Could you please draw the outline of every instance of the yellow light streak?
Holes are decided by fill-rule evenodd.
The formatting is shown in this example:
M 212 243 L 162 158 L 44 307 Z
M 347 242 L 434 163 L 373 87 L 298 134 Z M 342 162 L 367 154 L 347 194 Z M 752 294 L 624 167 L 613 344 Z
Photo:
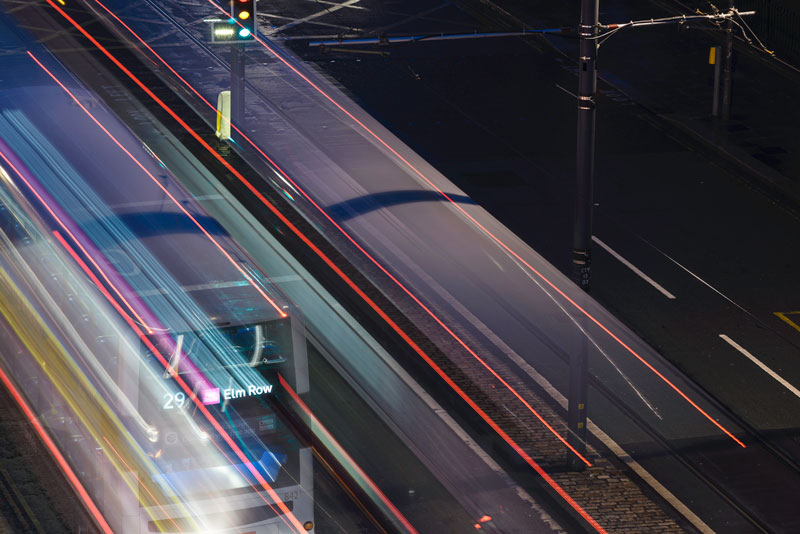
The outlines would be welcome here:
M 143 482 L 134 473 L 156 473 L 157 469 L 141 450 L 120 421 L 79 368 L 66 349 L 53 334 L 29 301 L 22 293 L 6 270 L 0 266 L 0 314 L 15 333 L 92 437 L 116 470 L 121 473 L 125 482 L 145 508 L 160 508 L 167 504 L 179 506 L 181 517 L 193 517 L 174 493 L 166 494 L 159 485 L 152 483 L 148 475 Z M 169 530 L 168 521 L 150 517 L 158 524 Z M 106 444 L 111 445 L 124 459 L 119 458 L 108 450 Z

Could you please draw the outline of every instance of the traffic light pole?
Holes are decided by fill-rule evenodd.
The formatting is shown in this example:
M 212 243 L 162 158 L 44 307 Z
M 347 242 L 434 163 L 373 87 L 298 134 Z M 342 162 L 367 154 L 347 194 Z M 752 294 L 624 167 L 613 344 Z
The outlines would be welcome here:
M 597 70 L 596 63 L 598 47 L 596 38 L 599 30 L 599 0 L 582 0 L 581 7 L 579 62 L 578 122 L 577 149 L 577 175 L 573 237 L 573 278 L 583 290 L 589 291 L 590 287 L 595 137 Z M 586 411 L 588 368 L 588 340 L 584 340 L 582 349 L 571 352 L 568 409 L 568 441 L 581 455 L 586 451 Z M 571 452 L 567 462 L 572 470 L 584 469 L 585 463 Z
M 235 43 L 231 45 L 231 59 L 230 63 L 231 77 L 231 123 L 242 131 L 244 127 L 245 93 L 245 43 Z

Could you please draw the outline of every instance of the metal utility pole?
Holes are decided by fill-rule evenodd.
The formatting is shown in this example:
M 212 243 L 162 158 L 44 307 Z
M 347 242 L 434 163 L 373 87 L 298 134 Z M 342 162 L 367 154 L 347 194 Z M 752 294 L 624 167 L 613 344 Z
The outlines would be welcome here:
M 599 28 L 599 0 L 582 0 L 581 7 L 579 63 L 577 158 L 577 175 L 573 246 L 573 277 L 582 289 L 588 291 L 590 287 L 593 198 L 595 135 L 597 72 L 596 62 L 598 48 L 597 39 Z M 581 455 L 586 451 L 586 409 L 588 366 L 588 351 L 585 343 L 582 349 L 571 353 L 568 407 L 568 441 Z M 568 462 L 571 469 L 578 470 L 585 468 L 585 464 L 574 454 L 570 454 Z
M 579 71 L 577 141 L 577 180 L 573 242 L 573 279 L 580 287 L 588 291 L 590 287 L 593 192 L 595 137 L 595 96 L 597 85 L 596 61 L 598 48 L 596 39 L 599 28 L 599 0 L 582 0 L 581 19 L 579 30 L 580 41 L 579 56 Z
M 725 23 L 725 41 L 722 52 L 722 77 L 721 118 L 726 121 L 730 119 L 732 83 L 733 53 L 733 23 L 732 18 L 728 18 Z M 734 8 L 734 0 L 729 0 L 729 12 L 733 12 Z
M 231 59 L 230 63 L 231 69 L 231 123 L 243 131 L 244 125 L 244 116 L 245 104 L 244 100 L 245 94 L 245 71 L 244 67 L 245 61 L 245 43 L 233 43 L 231 46 Z

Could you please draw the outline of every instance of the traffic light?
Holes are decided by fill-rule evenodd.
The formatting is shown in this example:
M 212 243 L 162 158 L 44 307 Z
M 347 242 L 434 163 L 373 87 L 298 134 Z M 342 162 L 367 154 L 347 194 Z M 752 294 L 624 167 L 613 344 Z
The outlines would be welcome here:
M 226 21 L 212 21 L 212 42 L 217 43 L 227 43 L 246 42 L 255 40 L 256 28 L 256 0 L 227 0 L 229 17 Z
M 249 41 L 254 40 L 256 31 L 256 0 L 230 0 L 230 12 L 235 28 L 235 41 Z

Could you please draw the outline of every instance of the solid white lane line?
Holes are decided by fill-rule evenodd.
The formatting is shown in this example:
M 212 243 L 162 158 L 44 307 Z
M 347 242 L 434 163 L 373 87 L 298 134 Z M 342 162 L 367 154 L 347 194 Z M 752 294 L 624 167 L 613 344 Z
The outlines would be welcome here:
M 725 334 L 720 334 L 719 336 L 734 348 L 744 355 L 764 371 L 799 398 L 800 398 L 800 390 L 799 390 L 759 360 L 748 351 L 742 347 Z
M 676 297 L 662 286 L 656 282 L 602 241 L 595 236 L 592 236 L 592 240 L 630 269 L 636 274 L 664 295 L 667 299 L 676 299 Z

